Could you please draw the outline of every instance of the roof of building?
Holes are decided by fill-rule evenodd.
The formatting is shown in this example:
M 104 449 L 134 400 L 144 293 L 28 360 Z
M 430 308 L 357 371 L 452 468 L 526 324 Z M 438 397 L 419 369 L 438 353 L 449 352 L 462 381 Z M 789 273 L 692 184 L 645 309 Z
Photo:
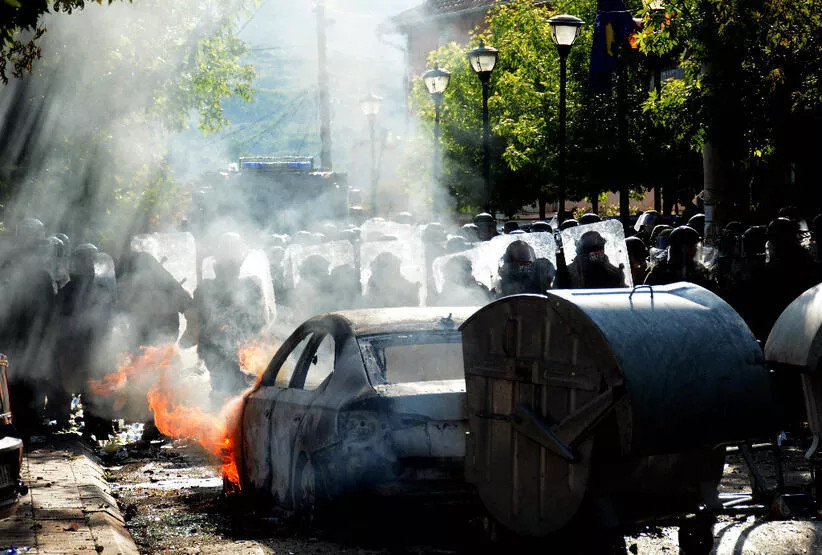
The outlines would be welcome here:
M 507 3 L 511 0 L 425 0 L 423 3 L 400 13 L 390 19 L 391 24 L 396 28 L 402 28 L 415 25 L 439 18 L 452 17 L 479 12 L 486 12 L 493 6 Z M 536 5 L 550 4 L 550 0 L 533 0 Z
M 426 0 L 424 3 L 404 11 L 390 19 L 397 27 L 403 27 L 416 24 L 424 21 L 441 17 L 473 12 L 478 11 L 487 11 L 496 0 Z M 509 0 L 499 0 L 499 3 L 504 3 Z

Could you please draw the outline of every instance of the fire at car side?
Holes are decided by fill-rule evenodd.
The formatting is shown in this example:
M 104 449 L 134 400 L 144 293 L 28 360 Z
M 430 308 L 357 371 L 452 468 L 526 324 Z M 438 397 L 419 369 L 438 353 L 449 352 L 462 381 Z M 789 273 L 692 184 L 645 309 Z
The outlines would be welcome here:
M 311 320 L 299 328 L 276 354 L 259 387 L 247 396 L 242 416 L 243 442 L 240 470 L 244 489 L 272 497 L 277 504 L 289 508 L 312 504 L 318 499 L 332 499 L 356 490 L 398 493 L 423 489 L 434 483 L 457 482 L 461 487 L 464 462 L 466 421 L 464 380 L 446 380 L 416 383 L 371 385 L 368 365 L 375 363 L 361 348 L 353 328 L 340 315 L 325 315 Z M 312 333 L 333 334 L 335 346 L 334 371 L 315 389 L 310 391 L 294 387 L 303 379 L 313 355 L 309 346 L 300 358 L 288 388 L 275 385 L 277 371 L 306 335 Z

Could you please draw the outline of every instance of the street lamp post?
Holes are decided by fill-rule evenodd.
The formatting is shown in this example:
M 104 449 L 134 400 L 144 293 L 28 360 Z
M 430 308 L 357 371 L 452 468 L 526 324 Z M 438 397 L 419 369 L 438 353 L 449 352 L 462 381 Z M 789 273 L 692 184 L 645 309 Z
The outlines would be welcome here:
M 661 94 L 661 77 L 662 61 L 658 54 L 653 56 L 653 75 L 654 87 L 657 97 L 658 101 Z M 657 212 L 662 213 L 662 187 L 659 182 L 660 177 L 657 175 L 657 182 L 654 186 L 654 208 Z M 665 11 L 664 1 L 659 0 L 648 2 L 648 10 L 650 14 L 658 15 Z
M 565 14 L 555 16 L 549 19 L 552 35 L 552 39 L 558 51 L 560 59 L 560 128 L 559 132 L 560 152 L 560 183 L 558 199 L 558 221 L 563 217 L 567 184 L 566 157 L 566 104 L 567 58 L 573 45 L 579 34 L 580 29 L 584 21 L 574 16 Z
M 370 137 L 371 161 L 371 206 L 372 216 L 376 216 L 377 210 L 377 173 L 376 150 L 376 132 L 375 127 L 376 119 L 381 107 L 382 98 L 371 93 L 360 100 L 360 106 L 363 113 L 368 118 Z
M 483 121 L 483 152 L 482 169 L 485 186 L 485 211 L 490 213 L 491 193 L 490 170 L 490 125 L 488 109 L 489 85 L 490 78 L 498 57 L 498 50 L 488 46 L 481 40 L 479 46 L 471 50 L 467 54 L 472 67 L 477 74 L 482 84 L 483 105 L 482 109 Z
M 434 134 L 433 173 L 432 180 L 439 181 L 441 177 L 440 156 L 440 141 L 439 143 L 441 110 L 443 99 L 443 95 L 450 81 L 450 72 L 440 68 L 436 62 L 434 68 L 425 72 L 422 77 L 426 87 L 434 102 L 435 108 Z M 436 201 L 432 195 L 433 212 L 438 214 L 438 209 Z M 429 188 L 429 196 L 432 192 Z

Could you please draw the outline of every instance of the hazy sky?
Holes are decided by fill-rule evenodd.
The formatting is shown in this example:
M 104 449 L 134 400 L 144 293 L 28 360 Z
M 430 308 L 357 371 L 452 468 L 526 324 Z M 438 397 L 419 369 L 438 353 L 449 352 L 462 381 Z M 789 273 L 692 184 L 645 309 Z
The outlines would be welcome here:
M 253 152 L 259 154 L 291 155 L 296 154 L 319 155 L 319 128 L 317 90 L 318 77 L 315 2 L 308 0 L 263 0 L 249 20 L 241 24 L 241 36 L 251 48 L 249 62 L 255 65 L 259 76 L 254 85 L 258 94 L 251 106 L 239 106 L 236 102 L 228 104 L 232 127 L 216 136 L 203 138 L 196 132 L 183 134 L 175 149 L 175 167 L 188 173 L 217 169 L 234 160 L 231 152 L 232 142 L 248 140 L 259 134 L 260 124 L 253 129 L 245 126 L 266 117 L 272 123 L 261 131 L 278 141 L 276 152 Z M 359 100 L 371 90 L 384 98 L 379 125 L 401 136 L 406 130 L 405 99 L 403 85 L 405 54 L 396 46 L 405 44 L 401 35 L 387 36 L 382 43 L 377 34 L 378 26 L 388 21 L 390 17 L 418 4 L 423 0 L 326 0 L 327 32 L 327 53 L 332 111 L 332 154 L 335 171 L 351 171 L 352 150 L 368 138 L 366 121 L 359 108 Z M 244 111 L 249 118 L 244 119 L 236 110 Z M 192 156 L 199 156 L 201 160 L 193 164 Z

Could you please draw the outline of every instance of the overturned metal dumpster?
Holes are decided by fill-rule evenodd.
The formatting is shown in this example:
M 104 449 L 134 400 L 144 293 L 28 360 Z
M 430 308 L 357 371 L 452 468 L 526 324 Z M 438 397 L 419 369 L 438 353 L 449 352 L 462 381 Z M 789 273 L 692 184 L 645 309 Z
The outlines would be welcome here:
M 693 284 L 680 283 L 652 288 L 552 291 L 546 295 L 519 295 L 502 298 L 478 311 L 462 325 L 469 431 L 466 452 L 466 478 L 475 485 L 486 508 L 502 525 L 516 532 L 540 537 L 563 529 L 577 517 L 590 516 L 611 529 L 645 519 L 675 515 L 717 505 L 717 486 L 723 470 L 724 450 L 720 446 L 760 435 L 771 427 L 769 378 L 760 347 L 740 317 L 721 298 Z

